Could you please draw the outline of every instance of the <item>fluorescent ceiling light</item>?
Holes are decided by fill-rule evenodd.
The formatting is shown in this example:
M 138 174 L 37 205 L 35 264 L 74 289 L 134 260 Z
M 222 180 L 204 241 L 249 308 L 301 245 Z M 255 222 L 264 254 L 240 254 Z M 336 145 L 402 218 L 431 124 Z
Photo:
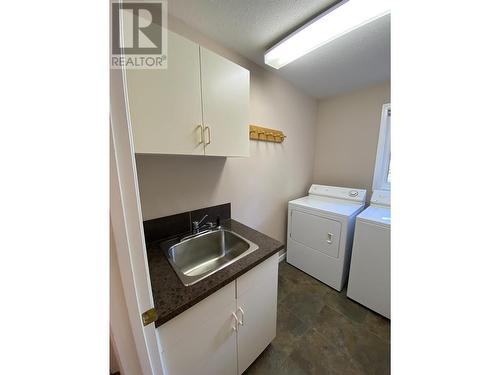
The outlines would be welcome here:
M 389 0 L 348 0 L 336 5 L 296 31 L 265 53 L 265 63 L 277 69 L 278 69 L 314 50 L 331 41 L 347 33 L 390 13 L 390 4 Z

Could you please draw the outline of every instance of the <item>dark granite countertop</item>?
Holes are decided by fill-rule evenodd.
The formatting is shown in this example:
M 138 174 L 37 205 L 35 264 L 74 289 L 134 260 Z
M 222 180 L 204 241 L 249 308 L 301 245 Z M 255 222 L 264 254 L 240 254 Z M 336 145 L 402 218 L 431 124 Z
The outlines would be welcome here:
M 158 316 L 154 326 L 158 327 L 194 305 L 240 276 L 285 247 L 282 243 L 232 219 L 221 222 L 224 228 L 231 230 L 258 245 L 259 249 L 245 256 L 239 260 L 191 286 L 185 287 L 176 274 L 159 245 L 159 241 L 148 245 L 147 251 L 150 275 L 155 308 Z

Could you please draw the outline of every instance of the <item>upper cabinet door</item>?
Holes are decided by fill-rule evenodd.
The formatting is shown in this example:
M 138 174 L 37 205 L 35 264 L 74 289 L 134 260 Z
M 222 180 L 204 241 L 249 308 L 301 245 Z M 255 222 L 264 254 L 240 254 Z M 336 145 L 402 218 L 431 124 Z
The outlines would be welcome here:
M 204 155 L 204 146 L 202 140 L 202 117 L 199 46 L 192 42 L 174 33 L 168 32 L 168 40 L 167 69 L 151 70 L 127 70 L 127 84 L 129 105 L 132 124 L 135 152 L 140 153 Z
M 215 156 L 249 156 L 249 136 L 248 132 L 249 112 L 249 71 L 234 63 L 200 46 L 203 117 L 205 141 L 205 154 Z

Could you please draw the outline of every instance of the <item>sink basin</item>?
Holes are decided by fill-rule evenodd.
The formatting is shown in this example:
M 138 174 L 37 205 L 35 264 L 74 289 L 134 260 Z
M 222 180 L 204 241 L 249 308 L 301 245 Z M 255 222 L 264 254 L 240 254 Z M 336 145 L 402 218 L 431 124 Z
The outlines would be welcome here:
M 189 286 L 211 275 L 221 269 L 233 263 L 252 252 L 258 249 L 257 245 L 250 241 L 231 231 L 223 229 L 219 229 L 203 233 L 180 242 L 177 244 L 167 248 L 167 243 L 160 244 L 174 270 L 184 285 Z

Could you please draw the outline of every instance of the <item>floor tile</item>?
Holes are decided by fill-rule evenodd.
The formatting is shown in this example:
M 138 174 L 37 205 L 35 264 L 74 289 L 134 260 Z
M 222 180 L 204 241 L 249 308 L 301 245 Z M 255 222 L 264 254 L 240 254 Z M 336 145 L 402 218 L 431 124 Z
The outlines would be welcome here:
M 365 319 L 367 314 L 367 309 L 361 305 L 347 298 L 346 294 L 332 289 L 325 296 L 325 303 L 337 311 L 354 321 L 358 323 L 362 323 Z
M 390 374 L 390 321 L 359 304 L 347 298 L 345 290 L 340 293 L 285 262 L 281 262 L 279 267 L 277 336 L 244 374 L 292 375 L 319 374 L 366 375 L 364 374 L 385 375 Z
M 280 302 L 283 306 L 290 311 L 303 322 L 308 325 L 313 324 L 325 303 L 322 295 L 312 293 L 308 290 L 300 289 L 291 292 Z
M 250 366 L 244 373 L 246 375 L 305 375 L 305 373 L 299 368 L 292 366 L 286 354 L 279 350 L 273 342 L 262 353 Z
M 388 374 L 390 358 L 389 343 L 381 339 L 367 329 L 361 324 L 355 323 L 326 304 L 321 311 L 314 325 L 315 329 L 338 349 L 347 353 L 350 359 L 362 369 L 364 374 Z
M 288 354 L 293 351 L 297 343 L 307 330 L 308 326 L 299 319 L 291 312 L 281 304 L 278 306 L 277 329 L 277 333 L 276 337 L 273 341 L 274 344 L 284 352 Z
M 281 302 L 289 293 L 289 292 L 293 290 L 292 285 L 292 283 L 287 279 L 281 275 L 279 275 L 278 278 L 278 302 Z
M 361 374 L 360 369 L 354 362 L 352 362 L 342 346 L 336 346 L 327 340 L 314 329 L 312 327 L 303 337 L 300 341 L 296 349 L 290 354 L 289 361 L 302 370 L 307 374 L 319 375 L 332 374 L 343 374 L 348 375 Z
M 290 281 L 295 285 L 302 284 L 310 284 L 315 282 L 316 280 L 307 274 L 291 265 L 285 262 L 281 262 L 279 266 L 279 275 L 280 275 Z
M 372 311 L 368 311 L 364 321 L 363 320 L 363 325 L 370 331 L 385 341 L 390 341 L 390 320 Z
M 279 269 L 279 285 L 283 290 L 280 295 L 279 289 L 277 294 L 282 297 L 278 299 L 281 304 L 290 311 L 303 322 L 307 324 L 311 324 L 321 309 L 325 302 L 323 296 L 330 291 L 329 287 L 313 278 L 305 273 L 286 263 L 282 262 Z

